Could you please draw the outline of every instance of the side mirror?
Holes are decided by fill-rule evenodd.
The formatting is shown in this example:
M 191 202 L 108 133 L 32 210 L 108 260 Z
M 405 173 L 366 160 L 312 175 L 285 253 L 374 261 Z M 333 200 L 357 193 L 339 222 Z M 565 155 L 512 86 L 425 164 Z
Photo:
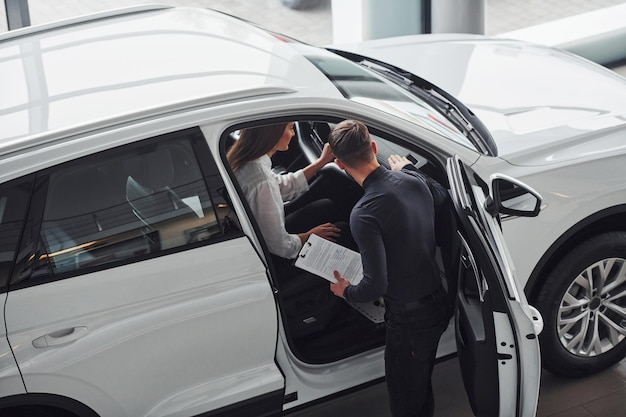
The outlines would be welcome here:
M 541 196 L 534 190 L 525 184 L 517 180 L 502 174 L 495 174 L 491 176 L 491 190 L 490 195 L 485 204 L 485 208 L 491 215 L 502 214 L 524 217 L 536 217 L 540 212 L 542 200 Z

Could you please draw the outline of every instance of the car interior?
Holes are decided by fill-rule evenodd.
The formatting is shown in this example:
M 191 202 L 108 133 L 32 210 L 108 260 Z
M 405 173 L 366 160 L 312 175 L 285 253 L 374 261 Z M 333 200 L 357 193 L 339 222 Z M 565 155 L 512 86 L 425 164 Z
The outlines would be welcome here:
M 384 307 L 380 299 L 368 305 L 351 305 L 331 293 L 328 281 L 296 267 L 285 269 L 278 266 L 273 256 L 267 256 L 273 276 L 272 283 L 277 290 L 276 295 L 290 348 L 299 359 L 307 363 L 318 364 L 336 361 L 384 345 L 385 329 L 383 319 Z M 306 166 L 317 159 L 335 122 L 316 120 L 297 120 L 295 127 L 295 133 L 288 150 L 275 153 L 272 158 L 272 170 L 277 174 L 293 172 Z M 388 157 L 393 154 L 405 156 L 420 170 L 447 186 L 447 178 L 443 169 L 428 153 L 401 145 L 391 137 L 370 127 L 370 134 L 379 147 L 377 157 L 380 164 L 389 168 Z M 347 222 L 350 210 L 362 194 L 362 188 L 333 162 L 322 169 L 318 175 L 330 176 L 332 185 L 339 190 L 335 203 L 344 208 Z M 240 130 L 233 130 L 223 137 L 224 155 L 238 137 Z M 298 203 L 297 199 L 285 203 L 285 208 Z M 293 276 L 280 276 L 286 270 Z M 256 222 L 251 214 L 251 221 Z

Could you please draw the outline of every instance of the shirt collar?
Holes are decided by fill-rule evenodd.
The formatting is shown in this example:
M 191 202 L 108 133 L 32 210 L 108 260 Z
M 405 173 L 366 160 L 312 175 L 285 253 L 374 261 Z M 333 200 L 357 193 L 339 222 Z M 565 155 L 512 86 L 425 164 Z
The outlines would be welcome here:
M 272 162 L 270 157 L 266 154 L 265 154 L 258 158 L 259 163 L 260 163 L 265 167 L 266 167 L 271 170 Z
M 365 178 L 363 182 L 363 188 L 367 187 L 385 174 L 387 170 L 384 166 L 380 165 Z

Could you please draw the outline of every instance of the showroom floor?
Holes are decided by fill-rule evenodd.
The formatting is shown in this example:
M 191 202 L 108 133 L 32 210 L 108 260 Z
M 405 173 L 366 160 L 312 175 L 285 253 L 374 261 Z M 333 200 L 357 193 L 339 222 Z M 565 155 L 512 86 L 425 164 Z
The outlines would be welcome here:
M 544 371 L 542 375 L 537 417 L 619 417 L 626 416 L 626 359 L 613 367 L 603 372 L 585 378 L 573 379 L 563 378 Z M 381 383 L 310 408 L 292 413 L 289 417 L 318 417 L 341 416 L 378 417 L 390 417 L 385 384 Z M 433 387 L 435 394 L 435 417 L 473 417 L 464 389 L 457 360 L 452 359 L 436 365 L 433 376 Z

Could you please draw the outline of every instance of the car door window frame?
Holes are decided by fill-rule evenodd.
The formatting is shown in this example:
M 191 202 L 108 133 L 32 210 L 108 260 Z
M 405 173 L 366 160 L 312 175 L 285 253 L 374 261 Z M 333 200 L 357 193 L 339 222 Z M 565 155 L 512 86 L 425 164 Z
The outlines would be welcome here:
M 11 288 L 17 289 L 127 264 L 243 236 L 222 180 L 203 135 L 197 127 L 161 135 L 96 153 L 44 169 L 36 174 L 32 204 L 28 216 L 19 258 L 11 278 Z M 163 198 L 169 198 L 173 206 L 171 217 L 174 224 L 182 221 L 183 210 L 186 218 L 198 218 L 196 228 L 184 228 L 185 236 L 181 235 L 168 247 L 155 246 L 156 250 L 149 249 L 140 254 L 130 246 L 128 254 L 111 261 L 95 262 L 93 266 L 60 268 L 42 271 L 39 277 L 34 275 L 37 260 L 45 260 L 50 247 L 42 244 L 42 235 L 46 204 L 50 204 L 48 196 L 51 192 L 50 179 L 55 175 L 79 169 L 88 169 L 101 160 L 114 166 L 131 160 L 131 156 L 140 160 L 148 155 L 155 155 L 162 149 L 173 151 L 177 146 L 187 147 L 184 161 L 179 161 L 191 174 L 190 183 L 179 182 L 179 191 L 186 187 L 190 193 L 189 204 L 183 202 L 185 198 L 174 201 L 170 194 L 177 194 L 167 187 L 159 191 Z M 150 242 L 150 231 L 143 232 L 150 227 L 135 212 L 135 218 L 128 220 L 135 231 L 143 230 L 133 239 L 144 239 Z M 135 168 L 131 162 L 118 175 L 128 174 L 126 185 L 126 201 L 120 203 L 130 203 L 128 189 L 131 175 L 129 170 Z M 146 170 L 152 178 L 161 176 L 166 167 L 159 167 L 157 159 L 156 166 Z M 228 226 L 226 220 L 216 212 L 222 209 L 229 210 Z M 194 192 L 205 193 L 203 206 L 199 205 L 201 198 L 199 194 L 192 198 Z M 156 221 L 167 222 L 166 214 L 155 216 Z M 212 223 L 217 229 L 208 230 Z M 97 212 L 92 212 L 94 220 Z
M 0 293 L 7 292 L 9 281 L 15 265 L 15 259 L 18 255 L 18 251 L 26 222 L 26 215 L 30 204 L 34 180 L 34 175 L 29 175 L 0 185 L 0 233 L 3 237 L 2 247 L 2 257 L 1 264 L 3 264 L 2 271 L 0 277 Z M 8 195 L 19 193 L 24 194 L 21 196 L 8 197 Z M 12 229 L 9 233 L 7 227 Z M 17 197 L 21 200 L 14 201 Z M 14 218 L 13 214 L 18 214 Z

